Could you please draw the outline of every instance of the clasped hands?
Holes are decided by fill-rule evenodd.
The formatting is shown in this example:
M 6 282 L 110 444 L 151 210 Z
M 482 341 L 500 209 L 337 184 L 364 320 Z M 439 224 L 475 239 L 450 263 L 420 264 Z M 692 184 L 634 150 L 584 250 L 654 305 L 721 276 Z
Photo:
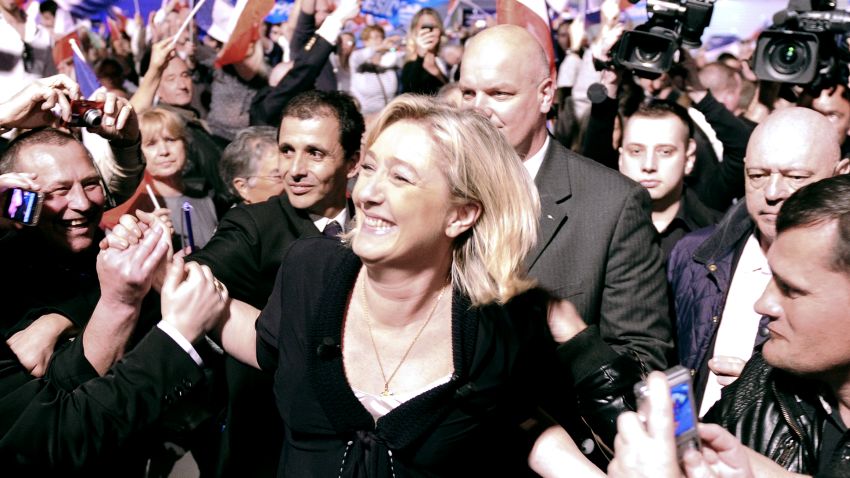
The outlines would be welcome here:
M 197 340 L 216 325 L 222 317 L 229 302 L 229 295 L 226 287 L 214 277 L 208 266 L 192 262 L 185 263 L 179 254 L 175 255 L 171 248 L 169 213 L 167 209 L 159 209 L 152 214 L 137 210 L 136 215 L 125 214 L 119 219 L 118 223 L 100 243 L 101 251 L 98 261 L 116 256 L 113 267 L 119 271 L 138 268 L 139 274 L 144 276 L 146 282 L 134 281 L 137 291 L 146 293 L 152 287 L 160 291 L 162 320 L 171 324 L 190 342 Z

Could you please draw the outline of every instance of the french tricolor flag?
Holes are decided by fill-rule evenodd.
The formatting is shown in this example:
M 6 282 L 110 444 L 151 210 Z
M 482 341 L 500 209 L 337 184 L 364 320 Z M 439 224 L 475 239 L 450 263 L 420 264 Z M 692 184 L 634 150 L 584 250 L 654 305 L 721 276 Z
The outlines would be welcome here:
M 555 77 L 555 57 L 547 8 L 545 0 L 497 0 L 497 24 L 510 24 L 522 27 L 529 31 L 537 40 L 541 44 L 549 59 L 551 75 Z

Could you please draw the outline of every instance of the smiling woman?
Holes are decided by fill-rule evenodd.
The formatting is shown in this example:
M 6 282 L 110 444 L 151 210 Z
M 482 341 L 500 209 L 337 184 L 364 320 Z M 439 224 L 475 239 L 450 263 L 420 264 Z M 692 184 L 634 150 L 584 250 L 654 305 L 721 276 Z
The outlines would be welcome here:
M 535 188 L 515 151 L 484 116 L 447 107 L 427 98 L 404 95 L 392 101 L 377 121 L 365 143 L 366 152 L 352 197 L 356 210 L 355 227 L 343 238 L 350 247 L 328 237 L 298 239 L 285 253 L 275 287 L 260 318 L 246 317 L 236 304 L 222 329 L 222 344 L 231 355 L 275 373 L 275 394 L 286 431 L 278 476 L 403 476 L 425 474 L 440 476 L 529 476 L 529 449 L 537 435 L 523 431 L 519 424 L 532 421 L 540 405 L 574 403 L 576 396 L 564 395 L 559 383 L 570 377 L 588 377 L 597 398 L 585 396 L 581 387 L 569 382 L 595 408 L 588 415 L 599 413 L 597 407 L 631 388 L 611 388 L 602 371 L 615 355 L 568 305 L 550 313 L 548 296 L 527 279 L 524 261 L 536 238 L 539 203 Z M 568 438 L 571 462 L 592 467 Z M 575 355 L 586 349 L 607 350 L 592 358 Z

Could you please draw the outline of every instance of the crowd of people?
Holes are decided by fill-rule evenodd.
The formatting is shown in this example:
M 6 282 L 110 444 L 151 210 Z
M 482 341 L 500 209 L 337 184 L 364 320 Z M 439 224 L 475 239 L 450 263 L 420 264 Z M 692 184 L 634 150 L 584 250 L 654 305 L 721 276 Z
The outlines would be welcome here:
M 91 94 L 101 119 L 83 128 L 72 122 L 83 97 L 69 62 L 50 62 L 56 4 L 45 0 L 35 23 L 15 0 L 0 2 L 0 108 L 0 193 L 3 209 L 20 208 L 25 190 L 41 202 L 34 226 L 0 217 L 0 258 L 6 277 L 0 290 L 0 458 L 8 475 L 175 476 L 175 463 L 190 456 L 198 476 L 490 476 L 671 477 L 850 476 L 850 351 L 850 84 L 781 86 L 757 80 L 746 57 L 683 51 L 670 71 L 649 79 L 611 63 L 611 51 L 626 29 L 616 0 L 603 2 L 601 26 L 591 32 L 578 18 L 553 25 L 554 60 L 529 30 L 508 24 L 454 30 L 430 7 L 415 13 L 403 39 L 379 22 L 363 27 L 359 1 L 297 0 L 286 24 L 268 24 L 240 61 L 219 68 L 213 64 L 230 34 L 218 24 L 198 32 L 184 3 L 171 0 L 145 23 L 138 17 L 106 39 L 80 26 L 80 44 L 102 87 Z M 690 370 L 701 447 L 678 454 L 670 389 L 660 372 L 679 364 Z M 649 393 L 638 408 L 633 387 L 646 378 Z

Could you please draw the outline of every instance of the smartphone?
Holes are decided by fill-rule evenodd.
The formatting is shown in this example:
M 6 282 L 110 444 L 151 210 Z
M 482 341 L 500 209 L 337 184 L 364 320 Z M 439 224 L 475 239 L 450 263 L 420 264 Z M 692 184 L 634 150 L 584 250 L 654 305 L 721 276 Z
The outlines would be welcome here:
M 41 193 L 19 188 L 10 188 L 3 193 L 2 212 L 0 215 L 4 218 L 12 220 L 28 226 L 33 226 L 37 224 L 40 216 L 43 199 L 43 194 Z
M 675 422 L 675 433 L 678 456 L 680 460 L 687 449 L 700 449 L 700 442 L 697 429 L 698 419 L 696 404 L 694 398 L 692 377 L 690 372 L 686 367 L 676 366 L 665 372 L 669 386 L 673 407 L 673 414 Z M 633 387 L 640 407 L 641 402 L 646 399 L 648 393 L 647 384 L 643 380 Z
M 425 30 L 429 32 L 433 31 L 436 27 L 435 25 L 431 24 L 425 24 L 420 27 L 420 30 Z

